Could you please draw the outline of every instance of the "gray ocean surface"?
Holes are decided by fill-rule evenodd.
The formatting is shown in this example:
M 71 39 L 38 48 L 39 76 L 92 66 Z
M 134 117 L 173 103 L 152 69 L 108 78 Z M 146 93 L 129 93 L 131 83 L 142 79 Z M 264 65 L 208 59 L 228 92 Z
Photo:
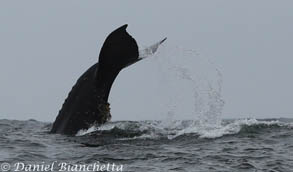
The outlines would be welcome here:
M 244 119 L 222 120 L 220 124 L 215 126 L 206 126 L 198 121 L 187 120 L 185 121 L 122 121 L 110 122 L 102 126 L 94 126 L 86 131 L 81 131 L 75 136 L 66 136 L 48 133 L 52 124 L 33 120 L 22 121 L 14 120 L 0 120 L 0 165 L 7 163 L 11 165 L 10 171 L 15 170 L 15 163 L 21 162 L 26 165 L 31 164 L 51 164 L 54 162 L 59 163 L 63 162 L 74 165 L 79 164 L 91 164 L 96 163 L 105 164 L 109 163 L 119 165 L 123 165 L 123 171 L 143 172 L 146 171 L 155 171 L 162 172 L 167 171 L 230 172 L 293 172 L 293 119 L 282 119 Z M 55 164 L 54 172 L 61 169 Z

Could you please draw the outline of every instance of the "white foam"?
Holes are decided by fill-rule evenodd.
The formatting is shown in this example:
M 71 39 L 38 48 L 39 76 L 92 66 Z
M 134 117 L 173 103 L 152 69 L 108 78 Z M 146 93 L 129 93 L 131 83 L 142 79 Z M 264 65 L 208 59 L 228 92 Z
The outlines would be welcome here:
M 77 132 L 76 136 L 82 136 L 88 134 L 97 130 L 96 126 L 93 125 L 93 126 L 88 129 L 80 130 Z
M 110 122 L 98 127 L 94 125 L 87 130 L 80 130 L 76 136 L 82 136 L 90 133 L 96 131 L 112 130 L 115 127 L 125 131 L 126 132 L 130 131 L 139 133 L 140 132 L 145 133 L 143 135 L 125 139 L 158 139 L 162 137 L 166 137 L 171 140 L 183 135 L 188 134 L 197 134 L 201 138 L 218 138 L 227 135 L 236 134 L 240 132 L 242 127 L 245 126 L 259 125 L 261 124 L 270 126 L 271 125 L 278 125 L 284 127 L 293 128 L 293 123 L 287 123 L 281 122 L 277 120 L 267 121 L 260 121 L 256 119 L 253 118 L 241 119 L 219 124 L 214 124 L 204 123 L 198 120 L 189 121 L 175 120 L 153 121 L 128 122 L 124 121 L 118 122 Z
M 217 138 L 226 135 L 236 134 L 240 132 L 241 129 L 244 125 L 249 126 L 262 124 L 267 125 L 272 125 L 289 126 L 293 124 L 286 124 L 281 122 L 277 120 L 269 121 L 259 121 L 255 119 L 251 118 L 253 119 L 242 119 L 236 120 L 230 123 L 226 124 L 214 125 L 215 126 L 209 125 L 204 125 L 201 123 L 194 123 L 182 129 L 177 130 L 175 135 L 168 135 L 168 139 L 173 139 L 179 136 L 186 134 L 192 134 L 190 133 L 198 134 L 200 138 Z

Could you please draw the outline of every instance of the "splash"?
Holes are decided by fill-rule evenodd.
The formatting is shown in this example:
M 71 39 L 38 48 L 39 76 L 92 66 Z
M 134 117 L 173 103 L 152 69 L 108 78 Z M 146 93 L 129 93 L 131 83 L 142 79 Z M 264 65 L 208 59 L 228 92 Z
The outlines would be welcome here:
M 159 122 L 154 121 L 146 123 L 140 123 L 134 126 L 141 131 L 145 131 L 145 134 L 139 137 L 146 138 L 155 138 L 163 135 L 171 139 L 187 133 L 198 133 L 201 135 L 215 134 L 217 132 L 219 133 L 215 135 L 221 135 L 227 131 L 221 123 L 221 116 L 224 103 L 222 96 L 222 87 L 223 79 L 220 69 L 207 58 L 201 55 L 194 50 L 188 50 L 178 47 L 171 47 L 167 44 L 163 44 L 156 54 L 151 53 L 157 50 L 157 48 L 160 42 L 149 48 L 147 48 L 140 52 L 140 56 L 155 55 L 151 58 L 156 62 L 152 62 L 154 65 L 158 75 L 158 83 L 157 97 L 154 98 L 160 101 L 160 110 L 162 114 L 157 114 L 161 116 L 166 116 L 166 119 Z M 79 132 L 78 136 L 84 135 L 96 131 L 111 130 L 115 129 L 115 127 L 126 131 L 130 131 L 124 127 L 127 126 L 133 126 L 132 123 L 117 123 L 113 122 L 100 126 L 93 126 L 88 130 Z M 184 116 L 191 120 L 186 121 L 182 120 L 182 116 Z
M 159 85 L 160 85 L 158 93 L 167 100 L 160 101 L 165 103 L 162 107 L 165 111 L 168 120 L 174 120 L 174 118 L 181 119 L 181 115 L 186 115 L 190 118 L 191 115 L 193 120 L 198 120 L 201 126 L 217 126 L 221 124 L 221 115 L 224 104 L 224 101 L 222 97 L 222 87 L 223 79 L 222 74 L 218 67 L 212 63 L 209 59 L 201 55 L 196 50 L 188 50 L 178 47 L 170 47 L 163 45 L 162 49 L 155 56 L 158 72 L 160 76 Z

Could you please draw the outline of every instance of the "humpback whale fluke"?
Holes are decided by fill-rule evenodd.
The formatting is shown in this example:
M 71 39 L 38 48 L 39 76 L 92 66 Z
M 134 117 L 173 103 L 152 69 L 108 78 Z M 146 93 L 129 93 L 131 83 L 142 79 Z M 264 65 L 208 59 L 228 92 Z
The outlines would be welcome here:
M 74 135 L 81 129 L 88 129 L 93 124 L 103 124 L 111 119 L 110 109 L 110 105 L 108 102 L 108 97 L 114 80 L 122 69 L 146 57 L 155 53 L 161 43 L 165 41 L 166 38 L 151 46 L 139 52 L 138 46 L 134 38 L 133 38 L 126 32 L 127 24 L 126 24 L 113 31 L 106 39 L 100 51 L 99 58 L 99 62 L 95 64 L 86 71 L 77 81 L 70 92 L 61 109 L 55 121 L 51 130 L 52 133 L 57 133 L 70 135 Z

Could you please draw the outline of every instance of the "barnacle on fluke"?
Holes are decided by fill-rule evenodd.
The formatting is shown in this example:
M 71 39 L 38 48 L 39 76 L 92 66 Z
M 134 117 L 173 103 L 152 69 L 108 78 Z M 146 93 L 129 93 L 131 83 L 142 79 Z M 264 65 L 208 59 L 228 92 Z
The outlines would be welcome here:
M 110 111 L 110 104 L 108 103 L 104 104 L 99 104 L 98 107 L 99 111 L 101 115 L 100 122 L 98 123 L 104 123 L 111 120 L 111 116 L 112 118 Z

